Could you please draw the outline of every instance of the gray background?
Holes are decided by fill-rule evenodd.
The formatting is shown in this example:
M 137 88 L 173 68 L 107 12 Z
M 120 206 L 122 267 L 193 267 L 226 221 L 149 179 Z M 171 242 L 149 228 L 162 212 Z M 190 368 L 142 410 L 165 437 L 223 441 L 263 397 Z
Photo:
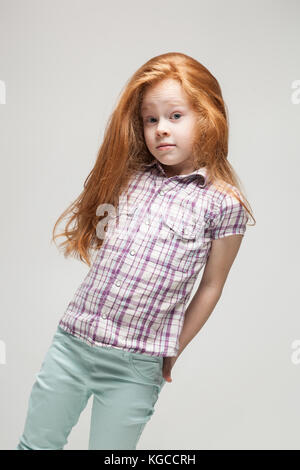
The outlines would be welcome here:
M 107 120 L 125 83 L 137 68 L 153 56 L 172 51 L 184 52 L 202 63 L 218 78 L 229 112 L 230 126 L 229 159 L 239 175 L 257 221 L 256 227 L 248 227 L 238 256 L 231 270 L 221 298 L 209 320 L 180 356 L 172 371 L 173 382 L 166 384 L 156 405 L 156 411 L 144 430 L 137 449 L 299 449 L 299 388 L 300 354 L 292 349 L 292 343 L 300 338 L 300 327 L 298 301 L 299 265 L 299 139 L 300 103 L 292 101 L 292 83 L 300 79 L 300 5 L 298 1 L 157 1 L 27 0 L 0 0 L 0 79 L 6 83 L 6 104 L 0 104 L 1 134 L 1 314 L 0 337 L 6 349 L 6 363 L 0 364 L 1 384 L 0 419 L 1 449 L 14 449 L 23 430 L 31 388 L 64 310 L 88 270 L 87 266 L 72 258 L 66 259 L 50 241 L 53 226 L 59 215 L 81 192 L 84 180 L 94 163 Z M 72 431 L 65 449 L 87 449 L 92 396 Z

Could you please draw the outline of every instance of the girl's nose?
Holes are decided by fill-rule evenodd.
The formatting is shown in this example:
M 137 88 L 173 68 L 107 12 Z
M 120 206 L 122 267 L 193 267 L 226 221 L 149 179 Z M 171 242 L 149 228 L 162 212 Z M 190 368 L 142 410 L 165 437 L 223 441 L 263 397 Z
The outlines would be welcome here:
M 165 126 L 158 126 L 156 130 L 156 133 L 159 135 L 167 134 L 168 136 L 169 132 L 169 131 L 167 127 Z
M 158 135 L 165 134 L 169 134 L 169 130 L 167 124 L 164 120 L 160 120 L 158 123 L 156 131 Z

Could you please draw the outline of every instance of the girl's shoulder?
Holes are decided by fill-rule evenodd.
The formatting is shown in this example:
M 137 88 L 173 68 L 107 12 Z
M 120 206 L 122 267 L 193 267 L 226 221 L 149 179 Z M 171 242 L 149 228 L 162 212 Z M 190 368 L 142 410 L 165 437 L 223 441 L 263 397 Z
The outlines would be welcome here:
M 219 208 L 226 206 L 235 204 L 238 202 L 240 205 L 239 199 L 243 201 L 243 196 L 240 190 L 234 185 L 229 183 L 222 180 L 217 180 L 209 185 L 209 189 L 210 195 L 214 205 Z
M 249 217 L 244 205 L 245 203 L 242 193 L 235 185 L 222 181 L 216 181 L 210 185 L 208 190 L 210 194 L 209 214 L 210 222 L 215 227 L 226 225 L 227 232 L 229 227 L 231 231 L 232 227 L 237 226 L 241 229 L 239 233 L 244 233 Z

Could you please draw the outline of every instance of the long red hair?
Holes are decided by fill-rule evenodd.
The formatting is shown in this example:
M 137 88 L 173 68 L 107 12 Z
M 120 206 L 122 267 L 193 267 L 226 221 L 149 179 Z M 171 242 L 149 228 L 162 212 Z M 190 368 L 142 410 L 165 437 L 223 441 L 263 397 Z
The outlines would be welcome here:
M 189 98 L 192 106 L 198 115 L 193 151 L 194 165 L 196 169 L 204 166 L 208 169 L 207 180 L 238 199 L 255 222 L 250 205 L 243 193 L 239 179 L 227 158 L 228 150 L 228 121 L 226 108 L 218 81 L 203 65 L 193 58 L 182 53 L 172 52 L 153 57 L 136 71 L 127 83 L 114 110 L 108 120 L 104 134 L 103 142 L 98 152 L 95 164 L 85 180 L 83 190 L 74 202 L 66 208 L 54 225 L 52 236 L 53 241 L 58 237 L 65 236 L 66 240 L 60 245 L 64 247 L 64 257 L 72 255 L 91 265 L 91 250 L 97 250 L 101 248 L 103 240 L 96 235 L 96 227 L 103 216 L 97 215 L 97 207 L 102 204 L 111 204 L 117 208 L 120 193 L 127 188 L 130 178 L 138 171 L 144 170 L 145 166 L 155 160 L 145 144 L 140 108 L 145 90 L 160 81 L 169 78 L 178 80 Z M 60 221 L 69 214 L 69 219 L 62 233 L 54 235 Z M 241 194 L 242 199 L 228 187 L 226 183 L 235 186 Z

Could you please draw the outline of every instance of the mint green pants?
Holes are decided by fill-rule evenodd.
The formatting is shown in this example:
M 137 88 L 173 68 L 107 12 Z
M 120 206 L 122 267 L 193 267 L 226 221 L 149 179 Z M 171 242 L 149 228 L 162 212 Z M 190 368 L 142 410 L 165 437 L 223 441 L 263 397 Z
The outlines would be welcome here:
M 77 422 L 91 395 L 93 399 L 89 439 L 89 450 L 110 449 L 135 449 L 144 428 L 154 412 L 154 407 L 163 386 L 166 382 L 162 375 L 163 357 L 131 352 L 107 346 L 101 347 L 89 345 L 82 340 L 66 332 L 58 326 L 35 381 L 30 394 L 26 419 L 23 433 L 15 450 L 63 450 L 72 429 Z

